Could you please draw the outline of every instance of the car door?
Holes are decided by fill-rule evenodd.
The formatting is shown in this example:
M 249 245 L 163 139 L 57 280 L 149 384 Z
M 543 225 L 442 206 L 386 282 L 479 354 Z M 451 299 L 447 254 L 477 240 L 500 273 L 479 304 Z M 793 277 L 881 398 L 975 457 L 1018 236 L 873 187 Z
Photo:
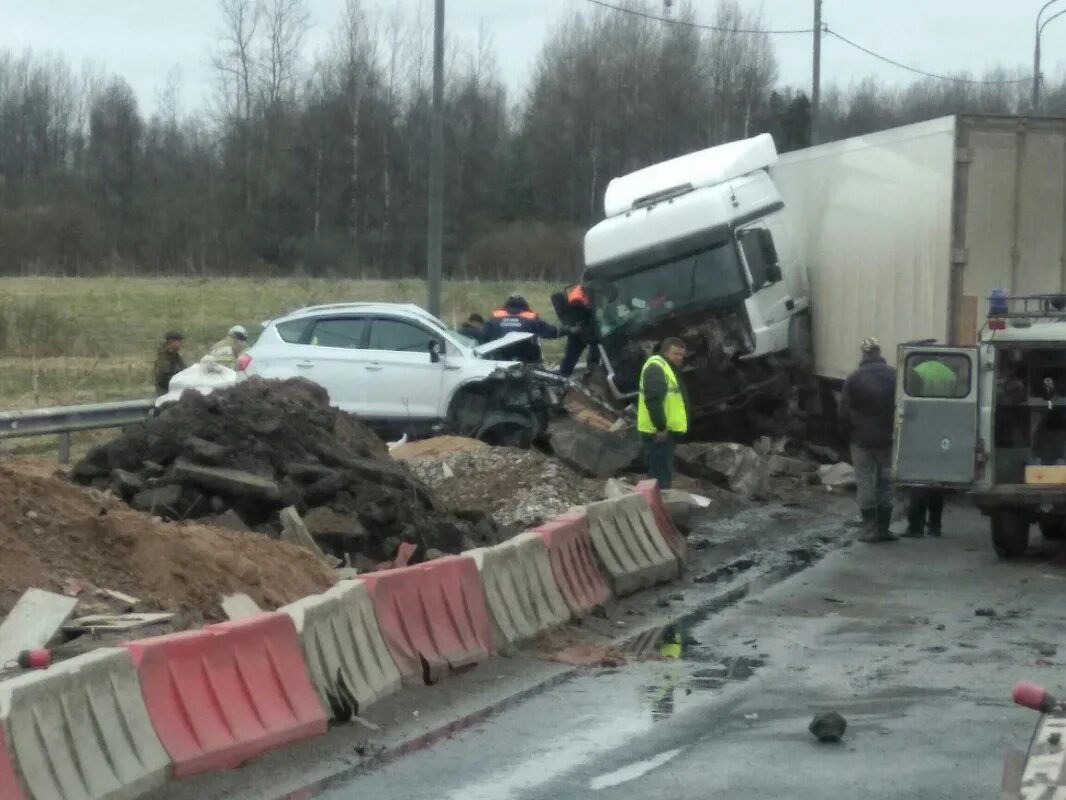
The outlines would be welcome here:
M 795 306 L 788 283 L 784 278 L 777 251 L 772 227 L 768 220 L 760 220 L 745 227 L 737 232 L 739 248 L 750 277 L 752 292 L 751 304 L 757 312 L 750 315 L 758 351 L 762 353 L 778 352 L 788 347 L 788 331 L 792 310 Z
M 322 386 L 330 395 L 331 403 L 345 411 L 361 416 L 367 413 L 366 373 L 365 368 L 369 353 L 366 349 L 370 327 L 369 317 L 355 315 L 340 315 L 317 318 L 309 333 L 307 346 L 299 349 L 307 352 L 295 361 L 296 372 Z
M 978 352 L 976 348 L 901 345 L 898 352 L 896 411 L 893 469 L 894 480 L 906 485 L 970 485 L 975 477 L 978 442 L 978 403 L 979 387 Z M 923 380 L 921 366 L 932 359 L 951 369 L 955 376 L 954 387 L 951 382 Z
M 418 322 L 401 318 L 377 316 L 372 321 L 365 365 L 368 416 L 378 419 L 430 420 L 439 418 L 446 358 L 435 360 L 430 351 L 430 342 L 436 342 L 443 354 L 445 346 L 442 336 Z

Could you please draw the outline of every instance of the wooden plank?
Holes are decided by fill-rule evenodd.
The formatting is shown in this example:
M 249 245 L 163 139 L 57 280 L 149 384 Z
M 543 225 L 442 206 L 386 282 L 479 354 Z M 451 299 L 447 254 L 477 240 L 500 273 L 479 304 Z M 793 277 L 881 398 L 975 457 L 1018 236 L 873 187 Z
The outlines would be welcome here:
M 960 346 L 973 346 L 977 344 L 977 335 L 979 327 L 978 320 L 979 308 L 978 297 L 971 295 L 963 295 L 960 299 L 955 325 L 956 329 L 953 333 L 953 344 Z
M 75 598 L 32 588 L 25 592 L 0 626 L 0 666 L 16 659 L 21 650 L 45 647 L 56 635 L 73 612 L 77 602 Z
M 1026 466 L 1025 473 L 1025 484 L 1066 486 L 1066 466 L 1061 465 L 1049 466 L 1037 466 L 1032 465 Z
M 91 630 L 102 631 L 124 631 L 133 630 L 170 621 L 176 615 L 172 613 L 146 613 L 142 614 L 127 614 L 117 615 L 103 614 L 80 617 L 63 626 L 64 630 L 70 632 L 82 632 Z

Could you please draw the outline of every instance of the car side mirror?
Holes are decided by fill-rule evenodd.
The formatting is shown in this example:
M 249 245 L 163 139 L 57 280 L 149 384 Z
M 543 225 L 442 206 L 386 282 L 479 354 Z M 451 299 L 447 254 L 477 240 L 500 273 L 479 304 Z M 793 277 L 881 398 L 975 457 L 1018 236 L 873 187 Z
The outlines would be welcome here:
M 442 357 L 441 348 L 441 343 L 436 340 L 431 340 L 428 344 L 428 349 L 431 363 L 439 363 Z

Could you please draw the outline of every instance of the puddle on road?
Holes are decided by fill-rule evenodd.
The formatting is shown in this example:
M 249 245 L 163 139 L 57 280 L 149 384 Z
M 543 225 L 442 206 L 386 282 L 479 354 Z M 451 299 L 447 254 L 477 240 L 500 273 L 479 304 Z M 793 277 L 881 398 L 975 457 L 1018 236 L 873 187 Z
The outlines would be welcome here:
M 622 651 L 635 658 L 646 660 L 651 671 L 655 673 L 654 680 L 642 686 L 643 699 L 650 706 L 653 721 L 662 721 L 673 716 L 687 699 L 695 694 L 718 691 L 733 683 L 740 683 L 752 677 L 758 669 L 766 665 L 767 657 L 759 655 L 741 655 L 717 653 L 705 647 L 685 632 L 686 625 L 672 624 L 649 631 L 628 641 Z

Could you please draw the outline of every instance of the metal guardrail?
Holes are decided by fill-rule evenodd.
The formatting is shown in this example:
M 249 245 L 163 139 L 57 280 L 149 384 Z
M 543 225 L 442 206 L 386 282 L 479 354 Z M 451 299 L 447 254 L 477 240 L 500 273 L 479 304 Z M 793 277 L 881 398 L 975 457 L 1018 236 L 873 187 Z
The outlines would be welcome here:
M 23 438 L 50 435 L 59 435 L 58 454 L 61 463 L 68 463 L 70 458 L 70 433 L 80 431 L 124 427 L 142 422 L 154 407 L 155 401 L 151 399 L 26 410 L 22 411 L 0 412 L 0 439 Z

